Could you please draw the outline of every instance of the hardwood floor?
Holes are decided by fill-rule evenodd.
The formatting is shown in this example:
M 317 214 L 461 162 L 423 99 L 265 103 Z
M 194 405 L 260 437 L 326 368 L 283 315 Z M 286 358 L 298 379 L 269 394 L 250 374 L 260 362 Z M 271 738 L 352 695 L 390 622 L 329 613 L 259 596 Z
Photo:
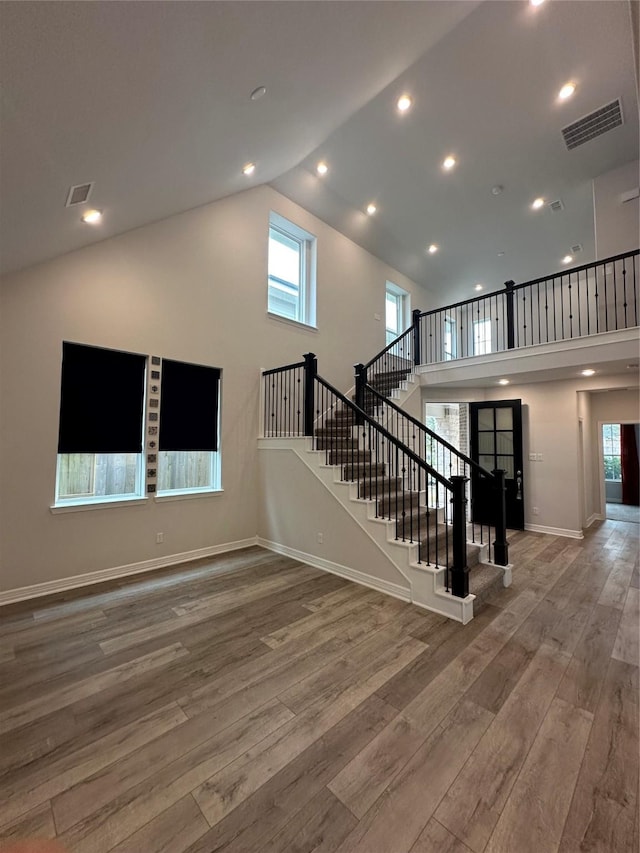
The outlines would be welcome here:
M 638 638 L 640 587 L 637 524 L 609 520 L 593 526 L 582 541 L 526 533 L 512 534 L 513 586 L 494 594 L 467 627 L 258 548 L 0 610 L 0 839 L 7 841 L 34 835 L 59 839 L 72 853 L 334 853 L 529 853 L 638 850 Z

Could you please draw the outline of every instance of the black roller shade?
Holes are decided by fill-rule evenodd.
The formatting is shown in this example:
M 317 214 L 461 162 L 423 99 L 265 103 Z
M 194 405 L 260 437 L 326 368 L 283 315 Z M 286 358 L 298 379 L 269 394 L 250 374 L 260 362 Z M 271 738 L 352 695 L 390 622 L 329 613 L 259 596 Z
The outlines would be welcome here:
M 142 451 L 144 384 L 146 357 L 142 355 L 71 343 L 63 342 L 60 419 L 58 453 L 138 453 Z
M 216 368 L 163 359 L 162 366 L 160 409 L 159 449 L 173 451 L 183 450 L 204 451 L 216 451 L 218 447 L 218 415 L 220 370 Z

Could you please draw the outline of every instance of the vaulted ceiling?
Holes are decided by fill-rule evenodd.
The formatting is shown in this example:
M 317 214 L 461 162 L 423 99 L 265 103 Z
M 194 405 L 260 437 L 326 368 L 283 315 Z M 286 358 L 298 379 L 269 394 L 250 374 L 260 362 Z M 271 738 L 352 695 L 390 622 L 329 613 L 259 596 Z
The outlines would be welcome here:
M 613 0 L 588 2 L 549 0 L 535 8 L 527 0 L 455 2 L 100 2 L 3 2 L 0 6 L 0 57 L 2 108 L 0 147 L 0 254 L 3 272 L 12 271 L 266 182 L 431 290 L 442 302 L 471 296 L 475 283 L 494 290 L 508 277 L 521 281 L 556 270 L 572 245 L 581 244 L 580 263 L 595 257 L 591 179 L 638 157 L 638 105 L 629 1 Z M 624 124 L 569 152 L 561 129 L 619 97 Z M 95 182 L 89 205 L 104 211 L 99 226 L 82 224 L 78 207 L 65 207 L 70 185 Z M 564 210 L 530 209 L 535 197 L 562 201 Z M 576 84 L 575 95 L 563 103 L 556 98 L 561 85 L 570 80 Z M 403 92 L 412 96 L 412 108 L 402 115 L 395 105 Z M 447 154 L 454 154 L 457 166 L 448 173 L 440 165 Z M 253 176 L 241 174 L 246 162 L 256 163 Z M 319 159 L 329 166 L 323 178 L 315 171 Z M 249 94 L 263 85 L 267 93 L 253 101 Z M 371 201 L 378 208 L 372 217 L 364 211 Z

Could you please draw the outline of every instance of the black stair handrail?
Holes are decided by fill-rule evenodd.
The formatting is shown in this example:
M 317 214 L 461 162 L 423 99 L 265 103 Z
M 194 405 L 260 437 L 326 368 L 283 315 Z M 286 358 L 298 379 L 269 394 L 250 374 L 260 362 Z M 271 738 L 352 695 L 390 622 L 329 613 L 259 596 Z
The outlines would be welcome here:
M 366 423 L 386 439 L 449 491 L 454 491 L 452 482 L 421 458 L 413 451 L 352 401 L 319 375 L 315 375 L 316 381 L 327 389 L 346 407 L 354 412 L 362 422 Z
M 402 339 L 409 336 L 413 332 L 413 327 L 411 326 L 399 335 L 382 350 L 373 357 L 370 361 L 366 363 L 365 367 L 369 368 L 377 361 L 392 350 Z
M 365 382 L 364 387 L 366 392 L 372 394 L 383 404 L 391 408 L 417 428 L 428 435 L 448 450 L 455 456 L 479 474 L 478 475 L 486 478 L 492 481 L 496 480 L 495 475 L 452 445 L 414 417 L 408 413 L 390 399 L 379 392 L 372 386 Z

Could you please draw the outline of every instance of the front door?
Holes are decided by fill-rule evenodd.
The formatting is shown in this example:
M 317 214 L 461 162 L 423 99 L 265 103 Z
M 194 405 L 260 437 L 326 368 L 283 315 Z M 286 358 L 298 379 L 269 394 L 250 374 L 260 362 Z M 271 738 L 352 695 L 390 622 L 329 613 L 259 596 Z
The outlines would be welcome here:
M 470 403 L 470 440 L 471 458 L 488 471 L 499 469 L 505 470 L 506 494 L 506 524 L 509 529 L 524 529 L 523 465 L 521 399 L 475 403 Z M 495 499 L 491 484 L 484 478 L 472 474 L 472 518 L 474 522 L 487 524 L 491 522 L 491 513 Z

